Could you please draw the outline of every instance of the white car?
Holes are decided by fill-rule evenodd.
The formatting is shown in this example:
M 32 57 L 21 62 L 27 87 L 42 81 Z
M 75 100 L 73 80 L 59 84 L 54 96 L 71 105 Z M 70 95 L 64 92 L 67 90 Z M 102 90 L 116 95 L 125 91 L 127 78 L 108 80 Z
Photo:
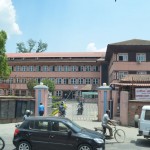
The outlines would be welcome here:
M 141 116 L 140 116 L 138 128 L 139 128 L 139 134 L 136 136 L 144 136 L 144 138 L 150 138 L 150 105 L 146 105 L 142 107 L 142 109 Z

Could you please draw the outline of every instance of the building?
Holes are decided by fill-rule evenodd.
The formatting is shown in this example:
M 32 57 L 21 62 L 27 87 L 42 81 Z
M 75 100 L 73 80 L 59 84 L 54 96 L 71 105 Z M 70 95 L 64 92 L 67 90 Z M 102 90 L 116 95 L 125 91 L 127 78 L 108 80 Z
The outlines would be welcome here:
M 52 52 L 48 53 L 19 53 L 7 54 L 8 59 L 12 72 L 9 79 L 1 81 L 1 92 L 5 95 L 14 95 L 18 96 L 20 95 L 25 96 L 23 95 L 28 95 L 27 82 L 31 79 L 35 79 L 39 84 L 43 79 L 47 78 L 55 82 L 55 90 L 54 95 L 59 96 L 63 98 L 70 98 L 72 99 L 76 97 L 81 96 L 81 92 L 92 91 L 96 91 L 96 88 L 103 82 L 102 77 L 103 76 L 102 71 L 103 67 L 102 66 L 104 60 L 105 52 L 73 52 L 71 53 L 67 52 L 59 53 Z M 107 80 L 106 75 L 103 79 Z
M 122 121 L 122 124 L 126 125 L 128 124 L 133 125 L 134 123 L 134 115 L 138 113 L 140 116 L 141 108 L 143 105 L 150 104 L 150 50 L 150 41 L 140 40 L 136 39 L 132 39 L 134 40 L 130 40 L 111 44 L 108 44 L 106 53 L 105 60 L 108 64 L 108 77 L 109 85 L 111 85 L 112 89 L 113 109 L 113 115 L 115 116 L 119 116 L 121 121 Z M 119 110 L 118 112 L 117 108 L 118 106 Z

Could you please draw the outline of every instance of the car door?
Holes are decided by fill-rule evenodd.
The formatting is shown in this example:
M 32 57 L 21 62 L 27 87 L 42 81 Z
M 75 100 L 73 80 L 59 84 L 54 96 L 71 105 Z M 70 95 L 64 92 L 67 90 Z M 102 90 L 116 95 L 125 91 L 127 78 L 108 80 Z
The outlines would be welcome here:
M 41 120 L 43 121 L 36 120 L 35 122 L 34 120 L 34 125 L 29 125 L 29 133 L 28 131 L 29 137 L 33 147 L 37 150 L 42 150 L 40 149 L 46 150 L 50 149 L 49 140 L 49 123 L 50 122 L 46 121 Z M 31 124 L 33 123 L 32 121 Z
M 73 134 L 73 133 L 69 135 L 68 131 L 70 130 L 63 122 L 57 121 L 51 121 L 51 129 L 49 137 L 49 140 L 51 147 L 52 150 L 72 150 L 74 145 L 75 141 Z

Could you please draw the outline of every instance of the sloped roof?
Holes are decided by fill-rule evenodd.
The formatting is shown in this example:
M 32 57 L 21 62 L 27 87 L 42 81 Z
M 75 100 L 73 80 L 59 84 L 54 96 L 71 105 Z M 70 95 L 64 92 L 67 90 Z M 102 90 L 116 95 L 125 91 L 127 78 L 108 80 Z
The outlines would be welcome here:
M 123 52 L 134 51 L 141 52 L 150 51 L 150 41 L 146 40 L 136 39 L 133 39 L 129 40 L 116 43 L 109 44 L 107 45 L 107 49 L 106 53 L 105 58 L 106 61 L 110 61 L 111 58 L 113 53 L 118 52 Z
M 150 75 L 149 74 L 145 75 L 134 74 L 130 74 L 121 79 L 119 83 L 111 83 L 110 85 L 127 86 L 137 86 L 146 87 L 150 87 Z
M 40 53 L 8 53 L 6 54 L 8 58 L 21 58 L 25 57 L 23 58 L 39 57 L 105 57 L 105 52 L 44 52 Z
M 131 39 L 133 40 L 129 40 L 116 43 L 108 44 L 111 45 L 150 45 L 150 41 L 146 40 L 136 39 Z

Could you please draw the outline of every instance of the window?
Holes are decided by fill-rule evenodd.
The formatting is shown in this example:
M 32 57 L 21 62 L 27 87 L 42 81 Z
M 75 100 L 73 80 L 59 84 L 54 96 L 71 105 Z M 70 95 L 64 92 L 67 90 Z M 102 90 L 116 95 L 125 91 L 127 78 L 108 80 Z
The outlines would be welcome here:
M 76 79 L 74 78 L 71 79 L 71 84 L 76 84 Z
M 50 66 L 50 70 L 51 72 L 55 71 L 55 66 Z
M 119 53 L 118 56 L 118 61 L 128 61 L 128 54 L 124 53 Z
M 15 67 L 17 72 L 20 71 L 20 66 L 17 66 Z
M 36 66 L 36 71 L 39 72 L 41 71 L 41 66 Z
M 146 110 L 145 113 L 145 120 L 150 120 L 150 110 Z
M 63 80 L 61 78 L 57 78 L 57 84 L 61 84 L 61 80 Z
M 96 79 L 93 79 L 93 84 L 98 84 L 98 79 L 94 78 Z
M 122 71 L 118 72 L 118 76 L 117 79 L 119 79 L 119 80 L 125 77 L 128 73 L 129 72 L 125 72 Z
M 43 72 L 47 72 L 48 70 L 48 66 L 43 66 Z
M 80 78 L 79 80 L 79 84 L 84 84 L 84 79 Z
M 91 84 L 91 79 L 90 78 L 86 78 L 86 82 L 85 80 L 86 84 Z
M 34 66 L 29 66 L 29 71 L 32 72 L 34 71 Z
M 9 83 L 12 84 L 13 82 L 13 78 L 9 78 Z
M 139 62 L 146 61 L 146 54 L 144 53 L 137 53 L 136 56 L 136 61 L 141 61 Z
M 140 75 L 144 74 L 148 74 L 147 73 L 146 71 L 137 71 L 137 74 L 142 74 Z
M 14 72 L 14 67 L 13 66 L 9 66 L 12 72 L 13 70 Z
M 56 96 L 61 96 L 61 91 L 56 91 Z
M 51 130 L 54 131 L 64 132 L 68 132 L 68 127 L 64 124 L 61 122 L 53 121 L 51 124 Z
M 57 66 L 57 71 L 60 72 L 62 71 L 62 66 Z
M 49 122 L 47 121 L 35 121 L 35 129 L 46 131 L 48 131 Z M 32 123 L 31 126 L 30 128 L 32 128 Z
M 64 70 L 65 72 L 69 72 L 69 66 L 64 66 Z
M 89 72 L 91 68 L 90 66 L 85 66 L 85 71 Z
M 25 72 L 27 71 L 27 66 L 22 66 L 22 71 Z
M 71 66 L 71 70 L 72 72 L 76 72 L 76 66 Z
M 55 83 L 55 78 L 49 78 L 49 79 Z
M 96 72 L 98 71 L 98 66 L 93 66 L 93 71 Z
M 78 69 L 78 71 L 82 71 L 81 72 L 84 70 L 84 66 L 79 66 Z
M 64 80 L 64 84 L 68 84 L 68 78 L 65 78 Z

